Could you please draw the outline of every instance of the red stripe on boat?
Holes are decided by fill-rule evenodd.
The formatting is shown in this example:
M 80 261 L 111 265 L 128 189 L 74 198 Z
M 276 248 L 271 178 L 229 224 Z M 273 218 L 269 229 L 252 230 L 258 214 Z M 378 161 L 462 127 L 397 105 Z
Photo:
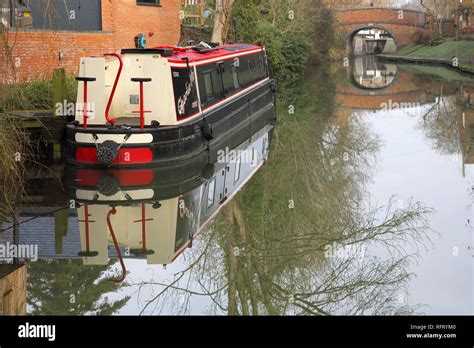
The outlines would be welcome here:
M 95 170 L 81 169 L 76 172 L 76 181 L 80 183 L 80 185 L 89 186 L 96 186 L 98 182 L 98 181 L 102 175 L 102 171 Z
M 141 169 L 139 170 L 112 170 L 110 173 L 111 175 L 119 180 L 119 186 L 139 186 L 148 185 L 152 183 L 153 177 L 153 171 L 150 169 Z M 82 169 L 77 171 L 76 176 L 76 181 L 80 183 L 81 186 L 90 186 L 94 187 L 98 185 L 99 180 L 103 175 L 105 171 L 90 169 Z
M 151 184 L 153 179 L 153 174 L 152 170 L 148 169 L 142 170 L 128 170 L 112 171 L 113 175 L 118 178 L 121 186 L 138 186 Z
M 153 158 L 153 154 L 151 150 L 147 148 L 126 148 L 119 150 L 119 154 L 116 159 L 111 163 L 114 165 L 146 164 L 151 162 Z M 81 163 L 90 164 L 99 164 L 96 155 L 96 148 L 76 148 L 76 160 Z

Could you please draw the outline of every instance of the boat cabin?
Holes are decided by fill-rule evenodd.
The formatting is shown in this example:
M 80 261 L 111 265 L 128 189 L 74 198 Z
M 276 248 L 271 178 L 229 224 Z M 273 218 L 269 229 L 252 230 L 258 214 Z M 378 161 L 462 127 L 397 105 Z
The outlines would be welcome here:
M 203 43 L 194 47 L 178 47 L 164 46 L 147 49 L 124 49 L 119 53 L 110 54 L 103 57 L 81 57 L 78 82 L 79 83 L 76 112 L 76 122 L 85 128 L 89 126 L 122 125 L 144 128 L 155 125 L 168 126 L 178 125 L 199 117 L 227 102 L 229 102 L 269 79 L 269 74 L 265 49 L 259 46 L 246 44 L 229 44 L 215 47 Z

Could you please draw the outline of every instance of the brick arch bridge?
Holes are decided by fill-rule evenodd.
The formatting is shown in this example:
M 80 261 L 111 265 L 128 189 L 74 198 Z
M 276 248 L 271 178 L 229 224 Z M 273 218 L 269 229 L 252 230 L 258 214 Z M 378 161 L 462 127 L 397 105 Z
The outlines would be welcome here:
M 345 84 L 337 83 L 336 86 L 337 93 L 336 100 L 338 105 L 344 109 L 357 110 L 368 110 L 377 111 L 387 107 L 404 107 L 422 105 L 434 102 L 441 92 L 438 85 L 434 85 L 429 88 L 415 75 L 402 71 L 398 71 L 396 77 L 393 82 L 384 88 L 374 90 L 364 89 L 353 83 L 349 76 L 347 80 L 349 83 Z
M 339 125 L 345 125 L 354 112 L 363 111 L 367 111 L 376 112 L 385 108 L 389 108 L 394 109 L 419 106 L 435 102 L 441 94 L 449 95 L 453 92 L 442 89 L 441 85 L 437 84 L 432 84 L 428 86 L 414 75 L 403 71 L 398 71 L 397 75 L 393 82 L 384 88 L 373 90 L 364 89 L 353 83 L 349 76 L 347 79 L 348 83 L 336 83 L 336 104 L 339 106 L 334 115 L 334 122 Z
M 428 14 L 422 11 L 397 8 L 381 7 L 357 7 L 348 9 L 340 9 L 335 11 L 337 31 L 346 37 L 348 55 L 352 56 L 354 54 L 353 45 L 353 41 L 356 34 L 360 31 L 366 29 L 381 29 L 387 31 L 393 39 L 397 48 L 402 47 L 420 40 L 428 40 L 430 36 L 430 29 L 428 24 L 430 19 Z

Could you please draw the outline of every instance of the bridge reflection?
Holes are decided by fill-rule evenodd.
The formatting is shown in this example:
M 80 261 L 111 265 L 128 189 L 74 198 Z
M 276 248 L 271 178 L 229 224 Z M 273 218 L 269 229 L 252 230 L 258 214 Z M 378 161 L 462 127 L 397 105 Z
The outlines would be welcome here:
M 341 71 L 337 85 L 337 104 L 345 108 L 357 110 L 370 110 L 374 111 L 378 110 L 400 108 L 406 108 L 435 102 L 442 92 L 440 84 L 427 82 L 424 78 L 405 70 L 397 68 L 396 65 L 379 62 L 374 56 L 366 56 L 353 59 L 348 69 Z M 445 86 L 444 93 L 455 93 L 454 85 Z
M 349 77 L 354 87 L 368 90 L 381 89 L 387 88 L 389 86 L 393 83 L 397 74 L 397 66 L 393 64 L 386 64 L 378 62 L 374 56 L 366 56 L 355 58 L 352 62 L 351 70 Z
M 334 118 L 334 122 L 342 125 L 353 115 L 361 111 L 369 111 L 377 114 L 384 111 L 405 110 L 408 114 L 413 113 L 420 116 L 420 121 L 427 137 L 432 139 L 435 147 L 444 153 L 459 154 L 462 158 L 463 168 L 468 164 L 474 164 L 474 82 L 459 76 L 458 81 L 450 81 L 443 78 L 443 73 L 436 69 L 426 71 L 410 65 L 398 65 L 381 63 L 374 56 L 366 56 L 353 59 L 349 67 L 339 71 L 336 87 L 337 92 L 336 100 L 339 107 Z

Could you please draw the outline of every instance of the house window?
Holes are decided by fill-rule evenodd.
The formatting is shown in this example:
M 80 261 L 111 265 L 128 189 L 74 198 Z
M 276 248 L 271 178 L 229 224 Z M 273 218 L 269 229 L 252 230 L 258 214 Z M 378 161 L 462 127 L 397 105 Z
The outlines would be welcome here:
M 155 6 L 160 6 L 160 0 L 137 0 L 137 5 Z

